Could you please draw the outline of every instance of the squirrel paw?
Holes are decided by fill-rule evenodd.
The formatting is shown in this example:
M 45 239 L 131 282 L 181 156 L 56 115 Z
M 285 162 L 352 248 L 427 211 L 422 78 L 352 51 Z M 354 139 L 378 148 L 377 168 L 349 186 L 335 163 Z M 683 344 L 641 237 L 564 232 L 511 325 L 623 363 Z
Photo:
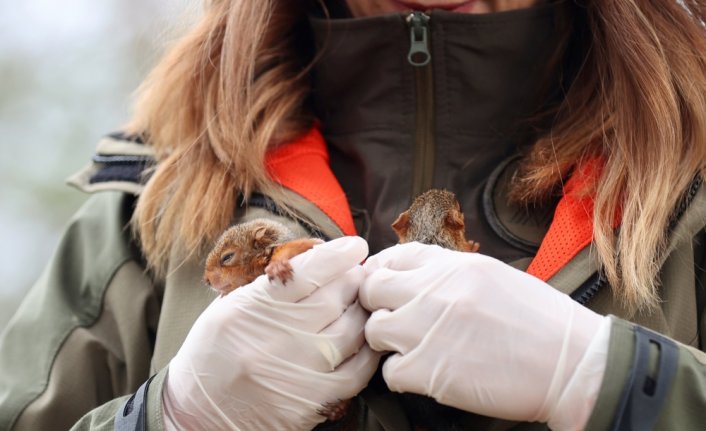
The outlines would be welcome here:
M 322 406 L 322 408 L 317 411 L 318 414 L 325 417 L 330 421 L 337 421 L 342 419 L 347 413 L 351 402 L 351 398 L 346 400 L 340 400 L 336 402 L 328 403 Z
M 280 280 L 285 285 L 287 281 L 292 279 L 293 270 L 288 260 L 273 260 L 265 267 L 265 272 L 267 275 L 269 280 L 271 281 L 276 278 Z

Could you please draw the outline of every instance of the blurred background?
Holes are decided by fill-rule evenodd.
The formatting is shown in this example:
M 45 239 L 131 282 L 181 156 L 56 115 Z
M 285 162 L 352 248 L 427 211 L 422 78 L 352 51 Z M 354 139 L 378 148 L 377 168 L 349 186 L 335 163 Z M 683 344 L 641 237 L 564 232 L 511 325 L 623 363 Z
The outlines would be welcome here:
M 186 29 L 200 11 L 200 0 L 0 0 L 0 195 L 0 332 L 4 328 L 17 306 L 48 260 L 68 219 L 88 196 L 64 184 L 65 178 L 88 163 L 98 140 L 103 135 L 119 128 L 129 117 L 132 93 L 166 47 Z

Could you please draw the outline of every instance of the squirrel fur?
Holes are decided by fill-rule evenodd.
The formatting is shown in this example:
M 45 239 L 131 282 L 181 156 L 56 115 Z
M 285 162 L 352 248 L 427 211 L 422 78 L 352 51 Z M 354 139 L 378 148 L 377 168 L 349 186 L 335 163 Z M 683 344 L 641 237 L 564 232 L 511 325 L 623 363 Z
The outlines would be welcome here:
M 415 198 L 409 209 L 400 214 L 392 226 L 398 237 L 401 244 L 414 241 L 435 245 L 454 250 L 468 252 L 478 252 L 480 244 L 466 239 L 464 217 L 458 200 L 452 192 L 440 189 L 430 189 Z
M 322 241 L 314 238 L 297 238 L 290 229 L 278 222 L 266 219 L 256 219 L 249 222 L 236 225 L 226 230 L 218 240 L 206 259 L 204 278 L 205 283 L 218 292 L 224 295 L 241 286 L 249 283 L 262 274 L 267 274 L 270 279 L 278 278 L 285 284 L 292 276 L 292 270 L 289 259 L 306 251 Z

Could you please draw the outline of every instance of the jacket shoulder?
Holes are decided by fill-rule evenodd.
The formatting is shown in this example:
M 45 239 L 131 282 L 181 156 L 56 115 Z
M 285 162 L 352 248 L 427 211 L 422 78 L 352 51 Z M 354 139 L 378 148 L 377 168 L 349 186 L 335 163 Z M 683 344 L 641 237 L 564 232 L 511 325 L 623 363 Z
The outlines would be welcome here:
M 149 371 L 150 327 L 157 327 L 159 289 L 142 265 L 140 253 L 130 236 L 127 228 L 135 197 L 120 191 L 92 195 L 70 221 L 49 263 L 32 287 L 0 337 L 0 424 L 0 429 L 66 429 L 88 410 L 132 389 Z M 70 398 L 66 397 L 66 387 L 72 388 Z
M 155 161 L 152 148 L 146 145 L 142 135 L 133 135 L 122 132 L 116 132 L 107 135 L 98 142 L 95 154 L 87 165 L 67 179 L 68 184 L 88 193 L 92 193 L 109 190 L 126 192 L 135 195 L 140 194 L 148 178 L 148 169 L 154 165 Z
M 706 227 L 706 187 L 702 178 L 699 176 L 694 179 L 689 187 L 683 194 L 678 207 L 675 211 L 669 227 L 669 242 L 668 251 L 673 248 L 675 242 L 686 240 L 691 241 L 691 239 Z

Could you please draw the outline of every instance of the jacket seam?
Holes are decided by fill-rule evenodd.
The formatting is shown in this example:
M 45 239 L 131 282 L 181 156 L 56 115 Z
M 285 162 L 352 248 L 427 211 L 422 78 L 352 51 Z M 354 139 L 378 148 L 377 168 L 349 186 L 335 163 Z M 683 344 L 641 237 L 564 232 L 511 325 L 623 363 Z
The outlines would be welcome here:
M 98 299 L 91 301 L 91 309 L 98 304 L 99 310 L 95 315 L 86 317 L 76 316 L 78 322 L 63 333 L 61 339 L 52 353 L 52 359 L 42 384 L 41 390 L 21 407 L 14 416 L 10 423 L 10 430 L 14 428 L 18 420 L 30 405 L 37 401 L 47 390 L 57 357 L 65 345 L 67 340 L 73 332 L 80 328 L 88 328 L 96 324 L 103 313 L 104 309 L 105 296 L 109 286 L 118 271 L 125 265 L 133 261 L 139 263 L 132 256 L 125 256 L 118 260 L 118 262 L 107 274 L 106 279 L 100 283 L 101 287 L 101 292 Z

